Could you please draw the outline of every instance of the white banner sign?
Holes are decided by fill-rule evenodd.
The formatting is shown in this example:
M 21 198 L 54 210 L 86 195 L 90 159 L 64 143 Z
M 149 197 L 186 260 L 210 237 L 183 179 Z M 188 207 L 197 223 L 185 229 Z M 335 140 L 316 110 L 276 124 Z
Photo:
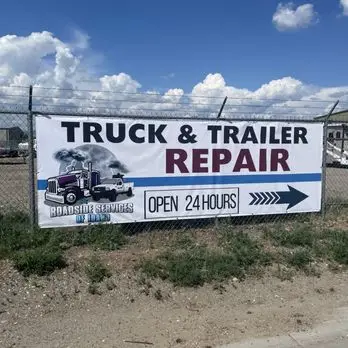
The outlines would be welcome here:
M 39 226 L 44 227 L 75 226 L 101 222 L 122 223 L 177 219 L 310 212 L 320 211 L 321 193 L 323 126 L 317 123 L 257 122 L 239 122 L 190 120 L 143 120 L 90 117 L 38 116 L 36 124 L 37 136 Z

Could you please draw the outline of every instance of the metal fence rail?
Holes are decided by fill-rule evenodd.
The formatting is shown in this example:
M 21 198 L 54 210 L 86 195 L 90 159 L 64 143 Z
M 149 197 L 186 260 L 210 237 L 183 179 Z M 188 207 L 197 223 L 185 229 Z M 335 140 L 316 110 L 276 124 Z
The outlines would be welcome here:
M 81 91 L 33 87 L 12 87 L 4 90 L 0 88 L 4 99 L 0 106 L 0 213 L 5 214 L 17 210 L 28 212 L 33 226 L 36 222 L 36 172 L 35 133 L 35 116 L 39 114 L 44 115 L 71 115 L 101 117 L 121 117 L 141 120 L 142 119 L 216 119 L 231 121 L 236 120 L 245 120 L 253 123 L 261 120 L 295 122 L 324 122 L 323 153 L 324 157 L 323 170 L 322 213 L 325 214 L 326 208 L 330 206 L 342 207 L 348 203 L 348 145 L 348 132 L 342 125 L 343 133 L 339 133 L 340 137 L 335 137 L 334 127 L 330 122 L 330 116 L 338 105 L 338 101 L 282 100 L 254 100 L 238 98 L 218 98 L 182 96 L 152 95 L 147 94 L 97 91 Z M 156 225 L 156 228 L 171 229 L 181 226 L 192 227 L 204 226 L 212 222 L 208 220 L 172 221 L 149 223 L 145 226 Z M 18 129 L 23 133 L 17 138 L 6 139 L 8 129 Z M 146 224 L 129 225 L 130 230 L 143 228 Z M 290 216 L 272 216 L 273 220 L 286 219 Z M 325 119 L 317 120 L 315 116 L 328 115 Z M 252 221 L 252 217 L 243 219 Z

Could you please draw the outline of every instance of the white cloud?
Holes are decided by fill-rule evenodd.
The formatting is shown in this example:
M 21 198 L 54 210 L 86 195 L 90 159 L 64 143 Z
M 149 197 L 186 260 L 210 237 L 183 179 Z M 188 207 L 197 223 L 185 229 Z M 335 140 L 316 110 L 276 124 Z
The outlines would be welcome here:
M 45 31 L 38 33 L 33 33 L 25 37 L 10 35 L 0 37 L 0 69 L 2 81 L 6 80 L 11 84 L 20 75 L 24 73 L 27 75 L 27 80 L 33 83 L 39 82 L 39 84 L 51 83 L 60 86 L 65 86 L 71 77 L 72 78 L 80 62 L 78 57 L 73 54 L 73 48 L 54 37 L 51 33 Z
M 7 71 L 8 76 L 14 75 L 18 73 L 24 72 L 35 75 L 40 73 L 40 69 L 43 63 L 42 59 L 54 53 L 57 47 L 63 45 L 63 43 L 56 39 L 49 32 L 42 32 L 40 33 L 33 33 L 26 37 L 19 37 L 15 35 L 7 35 L 0 38 L 0 69 L 3 71 Z
M 138 88 L 142 87 L 141 86 L 138 82 L 134 80 L 128 75 L 124 73 L 121 73 L 117 75 L 111 75 L 113 76 L 106 75 L 100 78 L 101 85 L 102 91 L 120 92 L 131 93 L 136 93 Z
M 279 31 L 286 31 L 307 28 L 312 25 L 318 22 L 318 14 L 316 13 L 312 4 L 304 4 L 296 7 L 292 2 L 285 4 L 279 3 L 277 9 L 273 16 L 273 23 Z
M 166 79 L 166 80 L 173 79 L 175 77 L 175 73 L 169 73 L 169 74 L 161 76 L 161 78 Z
M 228 101 L 226 105 L 226 113 L 234 117 L 243 117 L 243 115 L 262 115 L 286 116 L 290 117 L 303 116 L 304 113 L 311 116 L 319 110 L 314 109 L 310 106 L 307 110 L 302 107 L 312 103 L 305 100 L 320 90 L 319 88 L 307 85 L 291 77 L 285 77 L 277 80 L 273 80 L 263 85 L 254 91 L 246 89 L 242 89 L 227 85 L 222 75 L 218 73 L 207 75 L 203 82 L 198 83 L 192 90 L 192 95 L 194 98 L 193 103 L 199 103 L 198 110 L 207 106 L 200 105 L 209 103 L 209 99 L 204 98 L 204 96 L 211 97 L 220 97 L 220 104 L 224 97 L 228 96 Z M 330 95 L 325 95 L 327 97 L 320 107 L 324 110 L 324 105 L 329 104 Z M 215 113 L 219 106 L 215 106 Z
M 340 0 L 340 3 L 343 9 L 343 14 L 344 16 L 348 16 L 348 0 Z
M 75 29 L 73 29 L 72 32 L 73 40 L 70 45 L 74 48 L 84 50 L 90 47 L 89 46 L 90 39 L 89 35 L 81 30 Z
M 56 82 L 60 85 L 61 85 L 66 81 L 67 81 L 69 77 L 73 76 L 74 72 L 75 72 L 77 67 L 79 64 L 79 59 L 74 56 L 68 47 L 64 47 L 58 46 L 56 49 L 56 65 L 54 70 Z
M 23 104 L 23 110 L 27 110 L 26 90 L 16 87 L 34 85 L 34 101 L 36 110 L 44 110 L 75 111 L 97 113 L 114 113 L 161 116 L 216 116 L 224 98 L 229 97 L 224 112 L 224 116 L 238 118 L 258 116 L 291 118 L 311 117 L 325 113 L 334 100 L 340 99 L 343 107 L 348 108 L 348 86 L 340 86 L 329 88 L 309 85 L 290 76 L 267 82 L 255 90 L 239 88 L 227 83 L 221 73 L 211 73 L 185 93 L 183 89 L 174 86 L 162 95 L 153 90 L 143 91 L 140 83 L 126 72 L 119 72 L 112 75 L 98 75 L 93 66 L 83 63 L 89 60 L 90 50 L 86 43 L 79 44 L 65 43 L 48 31 L 22 36 L 11 35 L 0 37 L 0 103 L 11 103 L 17 107 Z M 24 93 L 24 98 L 18 97 Z

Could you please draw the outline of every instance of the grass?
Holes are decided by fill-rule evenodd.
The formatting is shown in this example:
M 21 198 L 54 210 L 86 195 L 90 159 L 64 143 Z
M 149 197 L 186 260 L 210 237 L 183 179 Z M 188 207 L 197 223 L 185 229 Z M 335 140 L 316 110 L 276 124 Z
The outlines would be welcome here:
M 74 231 L 70 237 L 70 243 L 75 246 L 89 245 L 99 249 L 108 251 L 117 250 L 127 244 L 128 240 L 124 234 L 121 231 L 119 226 L 110 224 L 105 225 L 98 225 L 90 226 L 83 230 Z M 66 238 L 66 235 L 61 236 Z
M 142 272 L 149 277 L 167 280 L 178 286 L 201 286 L 206 283 L 210 283 L 216 281 L 222 281 L 229 278 L 236 277 L 242 280 L 252 268 L 269 264 L 271 259 L 269 254 L 263 251 L 261 247 L 246 234 L 229 232 L 224 234 L 221 241 L 221 246 L 215 249 L 209 248 L 204 245 L 198 245 L 188 240 L 183 243 L 174 242 L 174 248 L 164 252 L 157 257 L 143 260 L 139 266 Z M 178 248 L 179 244 L 183 248 Z
M 172 244 L 172 248 L 177 249 L 184 250 L 188 250 L 194 248 L 196 243 L 195 242 L 192 237 L 188 234 L 183 234 L 176 238 Z
M 307 269 L 308 265 L 312 262 L 313 262 L 313 258 L 309 250 L 307 249 L 299 249 L 294 251 L 286 253 L 285 258 L 286 263 L 290 266 L 295 268 L 299 270 L 302 270 Z
M 245 269 L 247 269 L 252 266 L 263 266 L 268 265 L 272 262 L 272 257 L 270 253 L 266 252 L 260 242 L 251 238 L 247 233 L 239 232 L 232 232 L 228 229 L 223 231 L 221 236 L 220 243 L 223 247 L 225 251 L 229 254 L 233 255 L 237 260 L 239 265 Z
M 163 245 L 162 251 L 154 257 L 142 259 L 137 266 L 141 271 L 141 283 L 147 293 L 150 288 L 149 278 L 160 278 L 168 281 L 177 286 L 200 286 L 206 283 L 219 283 L 234 277 L 241 279 L 263 273 L 265 267 L 273 263 L 278 264 L 278 271 L 274 274 L 281 279 L 290 280 L 296 271 L 301 271 L 307 274 L 319 274 L 313 265 L 324 261 L 341 269 L 348 264 L 348 231 L 336 229 L 325 229 L 308 220 L 292 222 L 288 221 L 281 224 L 264 224 L 260 227 L 253 227 L 253 231 L 264 232 L 264 238 L 253 238 L 245 230 L 250 229 L 248 225 L 229 225 L 221 222 L 212 235 L 205 239 L 207 244 L 201 242 L 200 233 L 194 233 L 188 228 L 184 232 L 172 231 L 178 235 L 171 245 Z M 76 246 L 88 246 L 94 249 L 107 251 L 120 249 L 129 242 L 118 225 L 97 225 L 76 229 L 35 229 L 30 232 L 28 217 L 19 213 L 8 215 L 0 215 L 0 257 L 12 260 L 14 266 L 27 277 L 31 274 L 43 275 L 48 274 L 67 265 L 64 255 L 66 249 Z M 86 272 L 92 287 L 107 278 L 111 275 L 110 270 L 95 256 L 87 263 Z M 110 282 L 106 287 L 111 289 L 114 285 Z
M 311 224 L 306 224 L 304 225 L 295 225 L 291 230 L 285 230 L 284 227 L 279 229 L 275 229 L 265 232 L 265 237 L 270 240 L 274 245 L 284 247 L 290 249 L 296 249 L 295 252 L 289 254 L 286 259 L 289 264 L 295 267 L 301 267 L 301 264 L 310 263 L 314 256 L 317 258 L 336 262 L 342 265 L 348 265 L 348 231 L 342 230 L 328 229 L 323 231 L 317 230 Z
M 282 281 L 293 281 L 294 272 L 293 270 L 281 265 L 278 262 L 277 269 L 274 273 L 274 275 Z
M 304 270 L 309 274 L 318 275 L 318 271 L 310 265 L 315 261 L 321 261 L 323 260 L 346 266 L 348 265 L 348 231 L 344 230 L 327 229 L 323 231 L 317 229 L 311 224 L 300 225 L 296 224 L 290 229 L 280 228 L 265 232 L 265 237 L 271 241 L 276 246 L 285 248 L 283 263 L 298 270 Z
M 325 250 L 330 259 L 342 265 L 348 266 L 348 231 L 333 230 L 333 231 L 328 230 L 323 233 L 322 236 L 321 251 Z
M 90 283 L 92 284 L 89 284 L 88 288 L 88 292 L 93 295 L 100 295 L 102 294 L 100 289 L 98 285 L 99 284 L 94 283 Z
M 141 266 L 142 271 L 148 276 L 153 277 L 158 277 L 164 280 L 168 280 L 175 285 L 182 286 L 199 286 L 211 281 L 226 278 L 230 276 L 241 276 L 241 269 L 237 267 L 232 258 L 218 253 L 215 253 L 204 248 L 203 248 L 192 251 L 178 252 L 167 252 L 163 254 L 157 259 L 149 259 L 144 261 Z
M 102 262 L 97 256 L 93 255 L 86 265 L 85 270 L 87 276 L 91 284 L 92 283 L 93 284 L 102 282 L 105 278 L 107 278 L 111 277 L 111 273 L 110 271 Z
M 270 239 L 278 246 L 293 248 L 298 247 L 313 247 L 316 237 L 313 231 L 313 226 L 310 224 L 295 224 L 291 230 L 286 230 L 284 226 L 278 226 L 273 230 L 269 230 L 265 232 L 266 238 Z
M 64 250 L 74 246 L 90 246 L 95 249 L 110 250 L 115 250 L 120 248 L 126 244 L 128 240 L 116 225 L 97 225 L 81 229 L 39 229 L 29 230 L 29 218 L 20 212 L 6 215 L 0 215 L 0 259 L 9 259 L 13 261 L 14 267 L 26 276 L 33 274 L 42 275 L 52 273 L 55 269 L 64 268 L 67 264 L 64 258 Z
M 36 248 L 30 249 L 22 251 L 15 253 L 13 259 L 14 265 L 16 269 L 23 273 L 24 276 L 28 276 L 31 274 L 35 274 L 41 276 L 48 274 L 52 272 L 56 269 L 60 269 L 66 267 L 67 264 L 63 256 L 62 251 L 58 249 L 56 250 L 48 248 L 42 247 L 38 247 Z
M 348 265 L 348 231 L 337 230 L 328 230 L 323 232 L 322 228 L 318 229 L 307 220 L 302 223 L 287 224 L 270 227 L 264 231 L 264 239 L 252 239 L 249 234 L 241 232 L 234 232 L 231 227 L 222 225 L 218 235 L 219 240 L 216 246 L 200 244 L 185 234 L 176 239 L 171 247 L 155 257 L 142 260 L 138 266 L 146 277 L 166 280 L 177 286 L 200 286 L 206 283 L 219 282 L 235 277 L 242 280 L 248 275 L 255 275 L 264 270 L 265 266 L 274 263 L 278 263 L 278 270 L 273 274 L 282 280 L 291 280 L 298 270 L 307 275 L 320 276 L 320 268 L 318 264 L 322 261 L 340 265 Z M 269 249 L 269 242 L 273 243 L 273 248 Z
M 98 225 L 90 226 L 84 229 L 35 229 L 32 231 L 29 230 L 29 222 L 27 217 L 22 215 L 14 214 L 15 215 L 0 216 L 0 249 L 1 257 L 3 258 L 8 256 L 17 250 L 39 247 L 45 245 L 53 247 L 66 248 L 74 246 L 79 246 L 88 245 L 103 250 L 116 250 L 127 244 L 128 240 L 116 225 Z

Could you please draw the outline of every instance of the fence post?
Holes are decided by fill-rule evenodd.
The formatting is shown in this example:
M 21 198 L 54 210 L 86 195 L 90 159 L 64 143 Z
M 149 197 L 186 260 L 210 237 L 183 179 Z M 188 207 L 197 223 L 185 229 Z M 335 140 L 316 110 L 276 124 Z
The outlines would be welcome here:
M 33 126 L 34 128 L 33 121 L 32 103 L 33 89 L 32 84 L 29 88 L 29 95 L 28 114 L 27 118 L 28 126 L 28 154 L 29 164 L 28 168 L 29 182 L 29 208 L 30 226 L 31 230 L 35 228 L 36 220 L 36 215 L 35 192 L 35 179 L 34 156 L 34 135 Z
M 327 115 L 324 122 L 323 137 L 323 144 L 322 165 L 322 187 L 321 210 L 322 216 L 324 219 L 326 212 L 326 193 L 327 165 L 326 161 L 327 155 L 328 127 L 329 119 L 332 114 L 337 106 L 339 102 L 339 100 L 338 99 Z
M 217 119 L 220 119 L 221 116 L 224 108 L 228 98 L 227 95 L 224 99 L 219 111 L 218 116 L 217 114 Z M 219 221 L 217 217 L 215 217 L 214 222 L 215 229 L 217 230 L 219 226 Z
M 217 116 L 217 118 L 218 120 L 221 116 L 224 108 L 228 98 L 227 95 L 224 99 L 224 100 L 220 108 L 219 112 Z

